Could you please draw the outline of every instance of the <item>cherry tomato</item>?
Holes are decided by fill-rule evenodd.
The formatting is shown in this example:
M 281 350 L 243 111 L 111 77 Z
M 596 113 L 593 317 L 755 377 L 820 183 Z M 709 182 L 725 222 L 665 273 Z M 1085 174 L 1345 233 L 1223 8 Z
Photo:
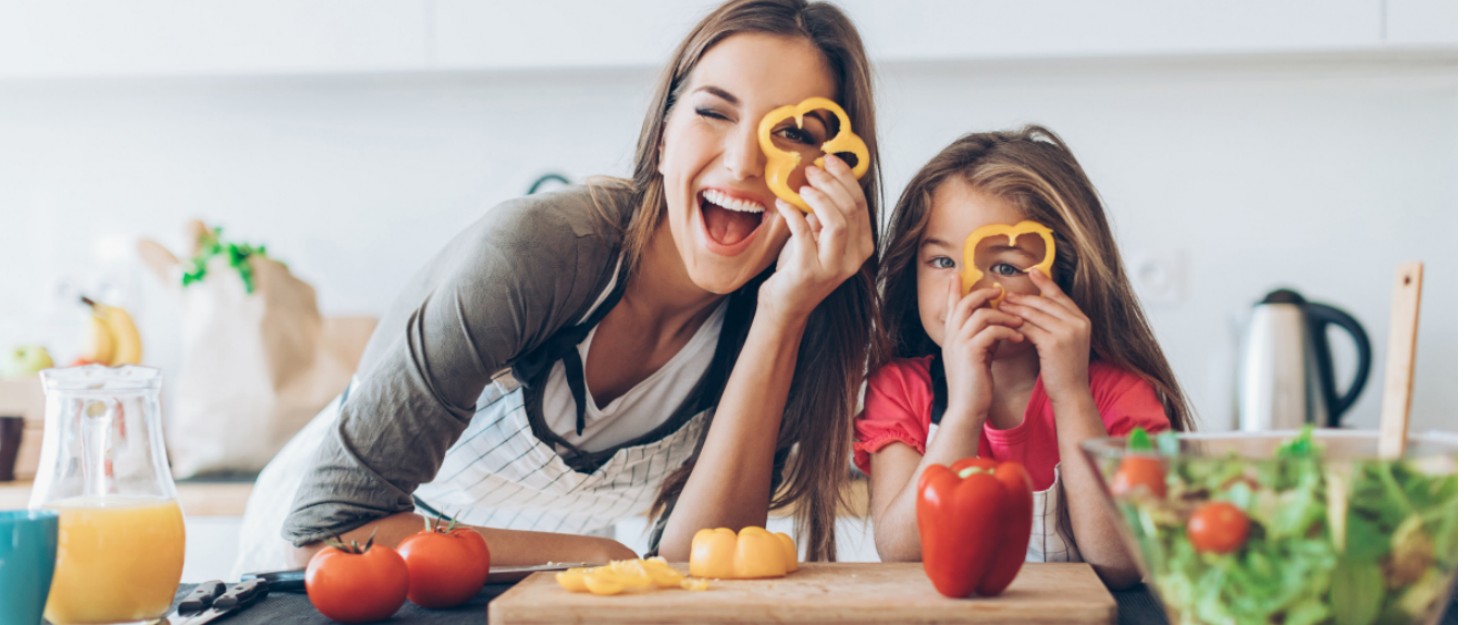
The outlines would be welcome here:
M 395 614 L 407 598 L 409 577 L 407 566 L 398 552 L 389 547 L 368 543 L 363 547 L 356 544 L 331 546 L 316 553 L 309 562 L 305 576 L 306 591 L 312 605 L 327 618 L 343 623 L 362 623 L 383 620 Z
M 469 528 L 449 528 L 430 527 L 408 537 L 398 547 L 409 571 L 410 581 L 407 597 L 412 603 L 429 608 L 443 608 L 457 606 L 474 597 L 483 586 L 489 573 L 490 558 L 488 546 L 481 535 Z
M 1162 499 L 1167 495 L 1166 478 L 1166 470 L 1164 464 L 1160 459 L 1146 456 L 1125 456 L 1121 462 L 1111 484 L 1114 495 L 1119 496 L 1135 492 L 1141 487 L 1146 488 L 1154 496 Z
M 1187 524 L 1187 534 L 1196 551 L 1220 554 L 1231 553 L 1239 548 L 1249 536 L 1250 522 L 1242 510 L 1228 502 L 1208 502 L 1197 508 L 1191 515 Z

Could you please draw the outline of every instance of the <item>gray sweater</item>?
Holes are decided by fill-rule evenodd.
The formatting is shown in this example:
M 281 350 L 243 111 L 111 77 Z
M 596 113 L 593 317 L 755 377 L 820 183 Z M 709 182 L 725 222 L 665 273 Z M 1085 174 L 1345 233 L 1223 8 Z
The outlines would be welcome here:
M 583 187 L 515 199 L 496 207 L 455 238 L 414 277 L 382 319 L 368 345 L 334 428 L 316 453 L 310 471 L 304 476 L 282 534 L 297 546 L 321 540 L 385 516 L 414 509 L 412 492 L 435 476 L 449 447 L 461 436 L 474 413 L 476 399 L 497 374 L 585 316 L 611 280 L 621 249 L 624 228 L 634 211 L 634 194 L 627 189 L 601 186 L 593 190 Z

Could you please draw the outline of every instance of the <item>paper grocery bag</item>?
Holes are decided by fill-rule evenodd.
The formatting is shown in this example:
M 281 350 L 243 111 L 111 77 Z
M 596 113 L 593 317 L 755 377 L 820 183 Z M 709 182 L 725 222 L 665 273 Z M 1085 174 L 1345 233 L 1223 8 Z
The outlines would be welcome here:
M 229 473 L 257 473 L 306 422 L 345 388 L 360 352 L 348 346 L 332 345 L 317 306 L 315 290 L 275 260 L 258 255 L 247 258 L 254 289 L 248 292 L 240 271 L 219 255 L 207 262 L 205 275 L 183 288 L 181 265 L 162 247 L 147 240 L 139 245 L 146 263 L 174 287 L 181 305 L 182 359 L 172 403 L 165 412 L 165 436 L 175 475 L 180 478 Z M 191 225 L 195 233 L 202 225 Z

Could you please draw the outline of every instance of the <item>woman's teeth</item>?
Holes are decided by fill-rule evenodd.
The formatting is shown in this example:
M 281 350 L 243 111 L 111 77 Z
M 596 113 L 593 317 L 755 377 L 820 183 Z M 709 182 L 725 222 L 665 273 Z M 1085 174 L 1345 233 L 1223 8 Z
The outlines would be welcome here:
M 752 213 L 762 213 L 766 211 L 766 207 L 755 201 L 736 198 L 714 189 L 710 189 L 703 192 L 703 196 L 708 202 L 725 209 L 739 212 Z

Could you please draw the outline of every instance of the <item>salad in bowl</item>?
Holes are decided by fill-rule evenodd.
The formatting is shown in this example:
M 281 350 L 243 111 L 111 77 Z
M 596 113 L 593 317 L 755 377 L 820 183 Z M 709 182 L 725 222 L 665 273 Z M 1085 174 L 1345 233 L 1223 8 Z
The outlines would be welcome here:
M 1457 439 L 1448 435 L 1413 437 L 1401 459 L 1379 458 L 1377 432 L 1305 429 L 1297 432 L 1149 435 L 1139 430 L 1129 437 L 1085 441 L 1085 453 L 1107 487 L 1112 509 L 1146 575 L 1147 582 L 1175 623 L 1311 624 L 1436 623 L 1456 583 L 1458 543 Z

